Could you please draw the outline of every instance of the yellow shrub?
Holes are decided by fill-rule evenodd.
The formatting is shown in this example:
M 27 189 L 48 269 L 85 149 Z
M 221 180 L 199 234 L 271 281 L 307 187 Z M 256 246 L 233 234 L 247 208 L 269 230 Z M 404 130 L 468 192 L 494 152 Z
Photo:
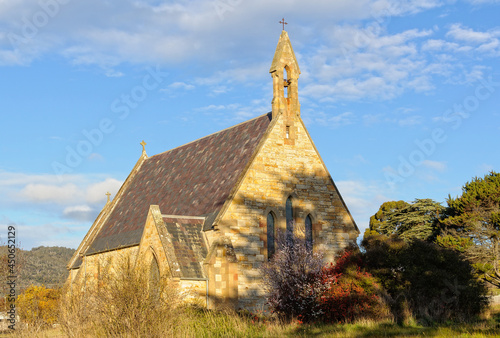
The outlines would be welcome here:
M 36 286 L 32 285 L 18 296 L 16 304 L 18 308 L 19 314 L 22 321 L 31 325 L 50 325 L 56 323 L 58 315 L 58 303 L 60 295 L 60 291 L 59 290 L 47 288 L 43 286 Z

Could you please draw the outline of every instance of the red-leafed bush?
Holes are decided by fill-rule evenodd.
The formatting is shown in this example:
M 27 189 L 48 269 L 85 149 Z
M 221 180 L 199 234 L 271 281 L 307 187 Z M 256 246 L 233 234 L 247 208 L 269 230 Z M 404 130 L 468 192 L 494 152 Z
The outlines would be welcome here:
M 351 248 L 344 251 L 342 255 L 338 257 L 336 264 L 330 264 L 323 268 L 321 276 L 321 282 L 323 286 L 321 295 L 319 299 L 320 306 L 322 310 L 322 320 L 325 322 L 350 322 L 357 319 L 364 318 L 379 318 L 388 313 L 388 311 L 380 298 L 381 288 L 373 276 L 369 273 L 362 270 L 363 261 L 361 255 Z
M 287 234 L 279 233 L 277 243 L 277 250 L 273 257 L 260 268 L 267 293 L 267 304 L 272 313 L 285 320 L 297 319 L 301 322 L 348 322 L 360 318 L 379 318 L 385 316 L 390 312 L 380 299 L 381 289 L 379 285 L 371 274 L 363 270 L 363 257 L 355 246 L 345 250 L 337 259 L 336 264 L 324 265 L 321 253 L 311 251 L 306 244 L 305 239 L 294 234 Z

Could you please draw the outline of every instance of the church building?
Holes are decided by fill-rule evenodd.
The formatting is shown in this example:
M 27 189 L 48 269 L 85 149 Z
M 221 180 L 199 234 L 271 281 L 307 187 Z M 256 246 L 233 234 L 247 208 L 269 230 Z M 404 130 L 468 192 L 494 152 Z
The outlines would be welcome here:
M 302 229 L 307 243 L 315 250 L 322 250 L 326 261 L 333 261 L 337 253 L 351 243 L 355 243 L 359 231 L 301 118 L 298 91 L 299 67 L 287 32 L 282 30 L 270 70 L 273 84 L 273 96 L 271 112 L 157 155 L 148 156 L 143 145 L 142 154 L 115 197 L 105 205 L 68 264 L 70 282 L 98 277 L 99 261 L 119 255 L 128 255 L 139 264 L 145 264 L 158 274 L 176 280 L 181 288 L 194 289 L 210 308 L 223 304 L 239 309 L 258 309 L 266 302 L 259 268 L 276 251 L 276 238 L 278 230 L 285 231 L 293 224 Z

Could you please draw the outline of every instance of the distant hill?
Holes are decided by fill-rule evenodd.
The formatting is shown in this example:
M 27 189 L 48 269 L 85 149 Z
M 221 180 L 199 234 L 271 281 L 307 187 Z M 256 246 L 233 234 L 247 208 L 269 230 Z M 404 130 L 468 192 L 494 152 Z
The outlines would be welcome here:
M 47 287 L 55 287 L 62 286 L 68 275 L 66 267 L 75 250 L 63 247 L 47 247 L 41 246 L 28 250 L 22 250 L 18 249 L 16 255 L 16 260 L 20 271 L 18 273 L 17 282 L 21 289 L 22 289 L 32 284 L 37 285 L 44 285 Z M 5 245 L 0 248 L 0 256 L 4 258 L 7 252 Z

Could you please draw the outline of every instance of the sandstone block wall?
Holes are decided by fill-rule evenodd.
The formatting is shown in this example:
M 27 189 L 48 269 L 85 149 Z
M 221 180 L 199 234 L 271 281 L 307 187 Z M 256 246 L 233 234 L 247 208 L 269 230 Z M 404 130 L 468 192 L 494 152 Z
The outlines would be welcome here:
M 115 273 L 117 267 L 123 259 L 129 257 L 133 263 L 138 253 L 138 246 L 130 247 L 96 254 L 84 257 L 80 268 L 71 270 L 68 279 L 71 282 L 77 284 L 85 283 L 86 286 L 96 285 L 97 281 L 101 278 L 103 273 Z
M 313 223 L 313 248 L 324 252 L 327 261 L 333 261 L 336 254 L 350 243 L 355 242 L 358 232 L 336 189 L 299 117 L 280 115 L 259 153 L 254 160 L 235 197 L 217 227 L 221 236 L 230 237 L 238 263 L 238 307 L 252 308 L 257 310 L 263 306 L 264 297 L 259 269 L 263 262 L 268 259 L 267 246 L 267 215 L 271 210 L 276 216 L 276 226 L 285 231 L 286 225 L 285 204 L 288 197 L 292 198 L 296 227 L 304 229 L 305 219 L 309 214 Z

